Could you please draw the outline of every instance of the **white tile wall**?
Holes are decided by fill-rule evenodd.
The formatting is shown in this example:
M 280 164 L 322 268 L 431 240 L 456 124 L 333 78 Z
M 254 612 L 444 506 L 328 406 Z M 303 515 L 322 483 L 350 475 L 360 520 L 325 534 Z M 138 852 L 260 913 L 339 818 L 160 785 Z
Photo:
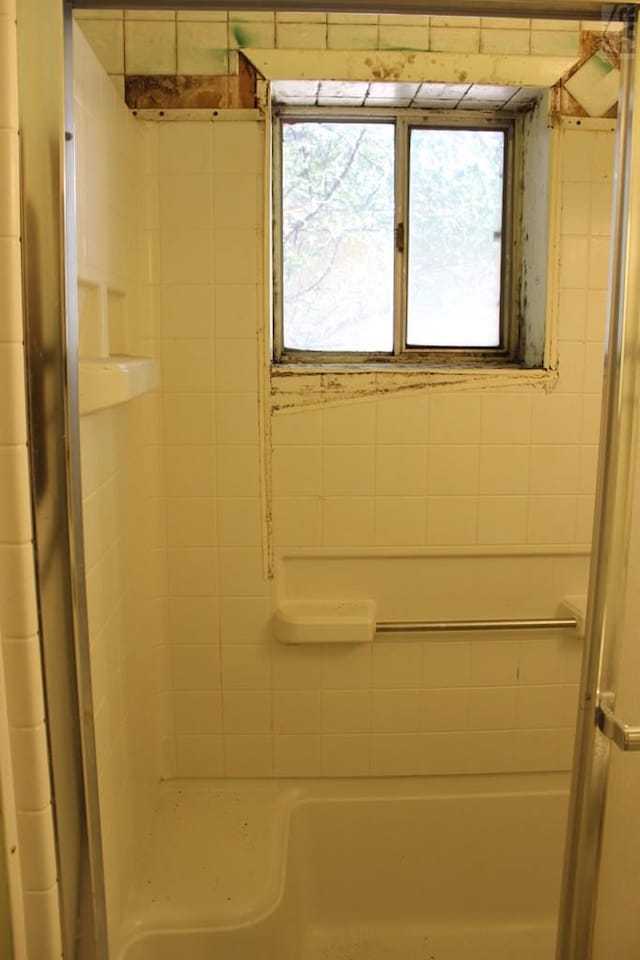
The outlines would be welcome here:
M 355 651 L 281 650 L 270 641 L 268 592 L 260 551 L 265 526 L 261 512 L 257 396 L 258 357 L 255 336 L 260 286 L 252 265 L 262 239 L 255 198 L 260 168 L 259 124 L 219 120 L 213 124 L 181 123 L 178 129 L 197 157 L 214 157 L 210 181 L 194 170 L 204 206 L 210 205 L 221 250 L 240 232 L 246 244 L 243 258 L 237 257 L 229 288 L 219 280 L 214 249 L 208 284 L 162 275 L 162 302 L 168 305 L 163 340 L 165 423 L 172 444 L 164 450 L 168 502 L 166 537 L 183 607 L 172 618 L 173 669 L 183 729 L 176 738 L 177 770 L 203 775 L 210 769 L 231 775 L 345 775 L 522 769 L 547 764 L 551 770 L 568 766 L 579 651 L 560 639 L 519 641 L 492 640 L 383 643 Z M 558 389 L 546 395 L 534 390 L 390 397 L 273 416 L 272 513 L 275 551 L 291 548 L 458 545 L 589 545 L 604 304 L 599 279 L 588 267 L 590 236 L 606 236 L 612 135 L 583 128 L 566 130 L 561 218 L 563 246 L 559 291 L 561 372 Z M 178 125 L 159 125 L 160 170 L 175 162 Z M 170 244 L 177 229 L 162 194 L 172 183 L 160 178 L 160 229 Z M 231 219 L 232 199 L 248 182 L 251 196 Z M 235 148 L 245 168 L 242 183 L 232 163 Z M 186 405 L 176 419 L 166 415 L 177 398 Z M 189 611 L 189 593 L 210 606 Z M 210 384 L 201 357 L 214 357 Z M 217 221 L 216 195 L 227 197 Z M 591 341 L 587 340 L 587 303 L 591 309 Z M 550 718 L 534 730 L 536 713 Z M 593 373 L 585 380 L 587 348 Z M 585 189 L 594 195 L 583 212 Z M 186 339 L 178 322 L 181 301 Z M 521 751 L 526 733 L 530 761 Z M 200 695 L 192 701 L 184 696 L 190 689 Z M 584 168 L 585 153 L 597 158 Z
M 174 705 L 167 699 L 171 666 L 168 654 L 168 613 L 163 484 L 160 440 L 171 431 L 171 417 L 185 412 L 172 409 L 171 401 L 186 381 L 185 367 L 195 360 L 186 340 L 168 364 L 166 425 L 162 423 L 159 393 L 145 396 L 130 403 L 82 417 L 81 424 L 83 503 L 92 675 L 101 816 L 103 831 L 108 931 L 113 950 L 142 839 L 161 772 L 161 741 L 173 743 Z M 110 302 L 109 291 L 118 291 L 121 313 L 115 349 L 126 353 L 156 354 L 155 329 L 162 319 L 150 315 L 155 296 L 143 254 L 146 229 L 156 225 L 158 215 L 147 193 L 157 175 L 156 152 L 149 147 L 156 131 L 143 128 L 130 117 L 81 34 L 75 34 L 75 108 L 77 117 L 79 278 L 98 285 L 107 310 Z M 175 177 L 166 176 L 170 182 L 165 207 L 176 220 Z M 202 359 L 200 375 L 210 378 L 210 366 Z M 114 338 L 113 317 L 102 318 Z M 118 21 L 107 18 L 96 23 L 111 26 Z M 127 29 L 140 21 L 126 20 Z
M 165 501 L 157 545 L 167 549 L 168 620 L 174 729 L 167 725 L 169 773 L 237 776 L 440 772 L 568 766 L 572 710 L 548 709 L 543 730 L 532 727 L 537 712 L 576 694 L 578 651 L 557 637 L 542 641 L 466 640 L 376 643 L 373 650 L 328 651 L 277 649 L 270 638 L 271 587 L 265 578 L 258 393 L 260 363 L 256 335 L 262 323 L 262 131 L 259 123 L 219 120 L 156 125 L 158 178 L 149 164 L 149 248 L 160 251 L 156 267 L 163 388 L 162 421 L 153 469 L 154 495 Z M 602 264 L 607 249 L 613 137 L 586 125 L 565 130 L 562 137 L 561 257 L 558 288 L 560 382 L 548 395 L 529 390 L 382 397 L 340 406 L 275 415 L 272 419 L 272 520 L 275 551 L 297 547 L 392 548 L 444 546 L 589 547 L 593 497 L 605 302 Z M 465 51 L 574 55 L 578 41 L 577 24 L 482 19 L 277 15 L 186 14 L 119 18 L 124 30 L 159 31 L 154 55 L 168 55 L 167 36 L 173 31 L 177 69 L 202 63 L 205 24 L 211 52 L 221 49 L 224 28 L 231 48 L 247 39 L 285 46 L 389 46 L 394 38 L 406 46 Z

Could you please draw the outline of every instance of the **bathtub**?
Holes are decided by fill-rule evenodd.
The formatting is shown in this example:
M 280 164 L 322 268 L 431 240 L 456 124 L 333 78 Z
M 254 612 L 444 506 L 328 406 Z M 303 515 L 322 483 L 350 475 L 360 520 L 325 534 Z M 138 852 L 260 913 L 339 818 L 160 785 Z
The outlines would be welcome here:
M 569 780 L 563 773 L 450 777 L 175 784 L 164 789 L 145 864 L 138 880 L 138 893 L 120 960 L 406 960 L 553 960 Z

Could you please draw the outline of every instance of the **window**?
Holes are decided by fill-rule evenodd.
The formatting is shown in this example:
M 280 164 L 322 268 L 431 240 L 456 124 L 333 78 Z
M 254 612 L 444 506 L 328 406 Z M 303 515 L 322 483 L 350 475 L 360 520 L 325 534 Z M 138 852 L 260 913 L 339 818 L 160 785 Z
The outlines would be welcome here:
M 520 361 L 517 232 L 519 205 L 515 189 L 521 120 L 504 112 L 460 111 L 453 113 L 390 109 L 336 109 L 280 107 L 274 116 L 274 360 L 285 362 L 388 362 L 474 365 L 516 363 Z

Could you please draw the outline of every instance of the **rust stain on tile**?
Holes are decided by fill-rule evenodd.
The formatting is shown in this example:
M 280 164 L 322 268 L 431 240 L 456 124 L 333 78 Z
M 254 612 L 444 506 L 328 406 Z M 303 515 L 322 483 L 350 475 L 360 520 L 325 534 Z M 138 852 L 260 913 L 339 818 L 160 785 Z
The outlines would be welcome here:
M 561 83 L 558 88 L 559 95 L 558 104 L 558 109 L 559 115 L 566 117 L 585 118 L 589 116 L 587 112 L 569 92 L 568 92 Z
M 550 98 L 549 105 L 551 122 L 554 123 L 562 116 L 561 101 L 562 103 L 562 82 L 560 81 L 553 86 L 550 91 Z

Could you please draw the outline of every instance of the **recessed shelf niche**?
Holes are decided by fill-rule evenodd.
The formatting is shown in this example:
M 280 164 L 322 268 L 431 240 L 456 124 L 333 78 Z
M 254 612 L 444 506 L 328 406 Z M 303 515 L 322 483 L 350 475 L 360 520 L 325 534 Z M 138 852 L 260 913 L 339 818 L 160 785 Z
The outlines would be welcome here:
M 126 298 L 125 293 L 81 278 L 78 285 L 79 402 L 81 416 L 123 403 L 155 388 L 158 381 L 157 362 L 152 358 L 131 356 L 127 321 Z

